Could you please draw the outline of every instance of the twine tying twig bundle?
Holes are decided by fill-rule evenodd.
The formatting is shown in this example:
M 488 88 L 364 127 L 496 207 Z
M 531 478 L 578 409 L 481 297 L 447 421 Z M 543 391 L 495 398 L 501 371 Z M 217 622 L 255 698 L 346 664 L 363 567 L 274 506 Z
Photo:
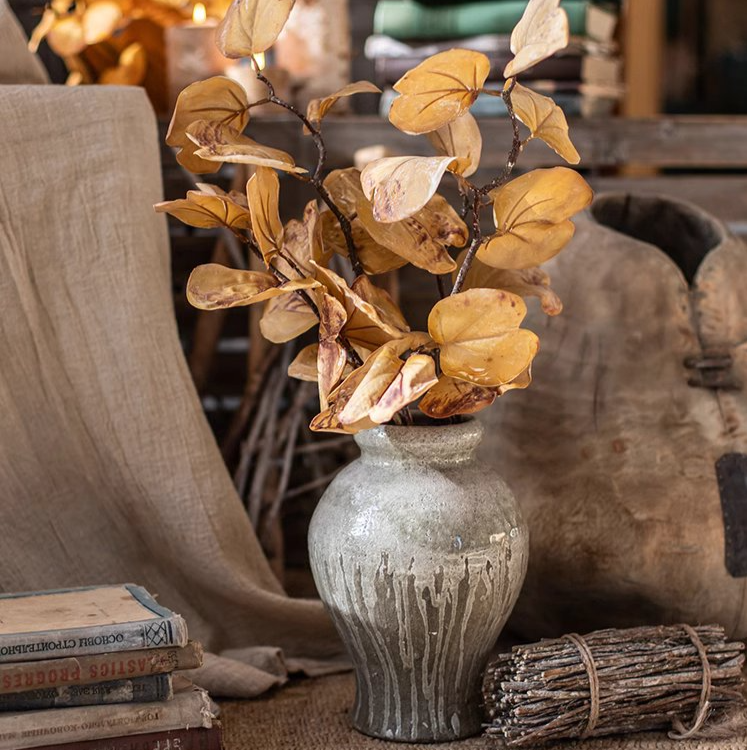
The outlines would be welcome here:
M 563 738 L 581 738 L 622 733 L 668 729 L 671 739 L 686 739 L 699 732 L 710 719 L 744 702 L 743 689 L 744 643 L 727 643 L 723 627 L 681 625 L 596 631 L 585 636 L 574 634 L 529 645 L 515 647 L 510 654 L 503 655 L 488 668 L 485 685 L 485 703 L 491 723 L 486 733 L 502 736 L 509 746 L 517 747 Z

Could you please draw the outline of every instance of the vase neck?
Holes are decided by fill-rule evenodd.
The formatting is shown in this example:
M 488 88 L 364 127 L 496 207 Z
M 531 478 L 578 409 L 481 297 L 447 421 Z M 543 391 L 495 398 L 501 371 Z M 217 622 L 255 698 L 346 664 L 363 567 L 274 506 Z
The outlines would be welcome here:
M 479 422 L 472 420 L 461 424 L 438 426 L 382 426 L 356 434 L 355 439 L 361 449 L 362 459 L 366 463 L 387 464 L 414 463 L 433 465 L 444 465 L 474 461 L 476 449 L 482 439 L 483 429 Z

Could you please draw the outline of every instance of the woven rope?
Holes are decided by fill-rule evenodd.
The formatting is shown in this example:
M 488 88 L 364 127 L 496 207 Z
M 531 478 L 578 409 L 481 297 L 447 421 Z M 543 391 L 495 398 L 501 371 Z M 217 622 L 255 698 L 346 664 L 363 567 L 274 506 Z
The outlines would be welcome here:
M 590 736 L 598 723 L 600 712 L 599 679 L 594 659 L 590 649 L 585 640 L 578 634 L 572 633 L 563 637 L 573 643 L 576 647 L 581 657 L 583 663 L 586 669 L 589 682 L 590 696 L 590 701 L 588 721 L 586 727 L 580 736 L 584 739 Z
M 699 703 L 692 726 L 687 730 L 678 718 L 673 721 L 674 730 L 668 733 L 669 738 L 676 740 L 688 739 L 695 735 L 703 726 L 707 718 L 710 708 L 710 701 L 712 681 L 710 665 L 705 647 L 694 628 L 688 625 L 682 625 L 684 629 L 697 651 L 700 658 L 702 671 L 702 685 Z

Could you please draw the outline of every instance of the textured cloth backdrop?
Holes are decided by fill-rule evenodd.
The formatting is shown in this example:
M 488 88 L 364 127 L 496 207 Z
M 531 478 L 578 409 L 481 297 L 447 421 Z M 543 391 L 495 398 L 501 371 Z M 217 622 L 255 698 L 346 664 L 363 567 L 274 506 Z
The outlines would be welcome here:
M 197 680 L 217 695 L 253 696 L 285 681 L 287 671 L 302 670 L 315 675 L 339 668 L 340 646 L 319 601 L 288 599 L 271 572 L 240 503 L 203 414 L 179 345 L 171 295 L 169 252 L 165 217 L 154 213 L 151 205 L 162 198 L 156 122 L 143 90 L 119 87 L 0 86 L 0 138 L 4 152 L 0 186 L 0 523 L 0 590 L 13 591 L 132 581 L 146 586 L 166 605 L 186 616 L 192 638 L 201 640 L 210 654 Z
M 28 51 L 26 36 L 21 26 L 5 0 L 0 0 L 0 84 L 44 84 L 50 82 L 43 65 L 36 55 Z

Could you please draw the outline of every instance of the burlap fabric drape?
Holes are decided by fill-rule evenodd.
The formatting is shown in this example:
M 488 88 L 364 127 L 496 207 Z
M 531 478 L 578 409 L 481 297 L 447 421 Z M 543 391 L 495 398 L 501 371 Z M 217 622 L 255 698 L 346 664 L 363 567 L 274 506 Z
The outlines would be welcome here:
M 192 637 L 201 640 L 210 654 L 198 681 L 217 695 L 252 696 L 283 682 L 289 669 L 317 674 L 339 667 L 340 646 L 319 601 L 288 599 L 270 571 L 226 471 L 196 396 L 180 347 L 172 305 L 166 221 L 151 208 L 161 197 L 158 141 L 154 117 L 143 90 L 113 87 L 0 86 L 0 142 L 4 146 L 0 184 L 0 431 L 0 590 L 11 591 L 131 581 L 142 584 L 187 618 Z
M 0 0 L 0 84 L 44 84 L 50 81 L 40 60 L 33 54 L 28 51 L 26 37 L 22 28 L 5 0 Z

